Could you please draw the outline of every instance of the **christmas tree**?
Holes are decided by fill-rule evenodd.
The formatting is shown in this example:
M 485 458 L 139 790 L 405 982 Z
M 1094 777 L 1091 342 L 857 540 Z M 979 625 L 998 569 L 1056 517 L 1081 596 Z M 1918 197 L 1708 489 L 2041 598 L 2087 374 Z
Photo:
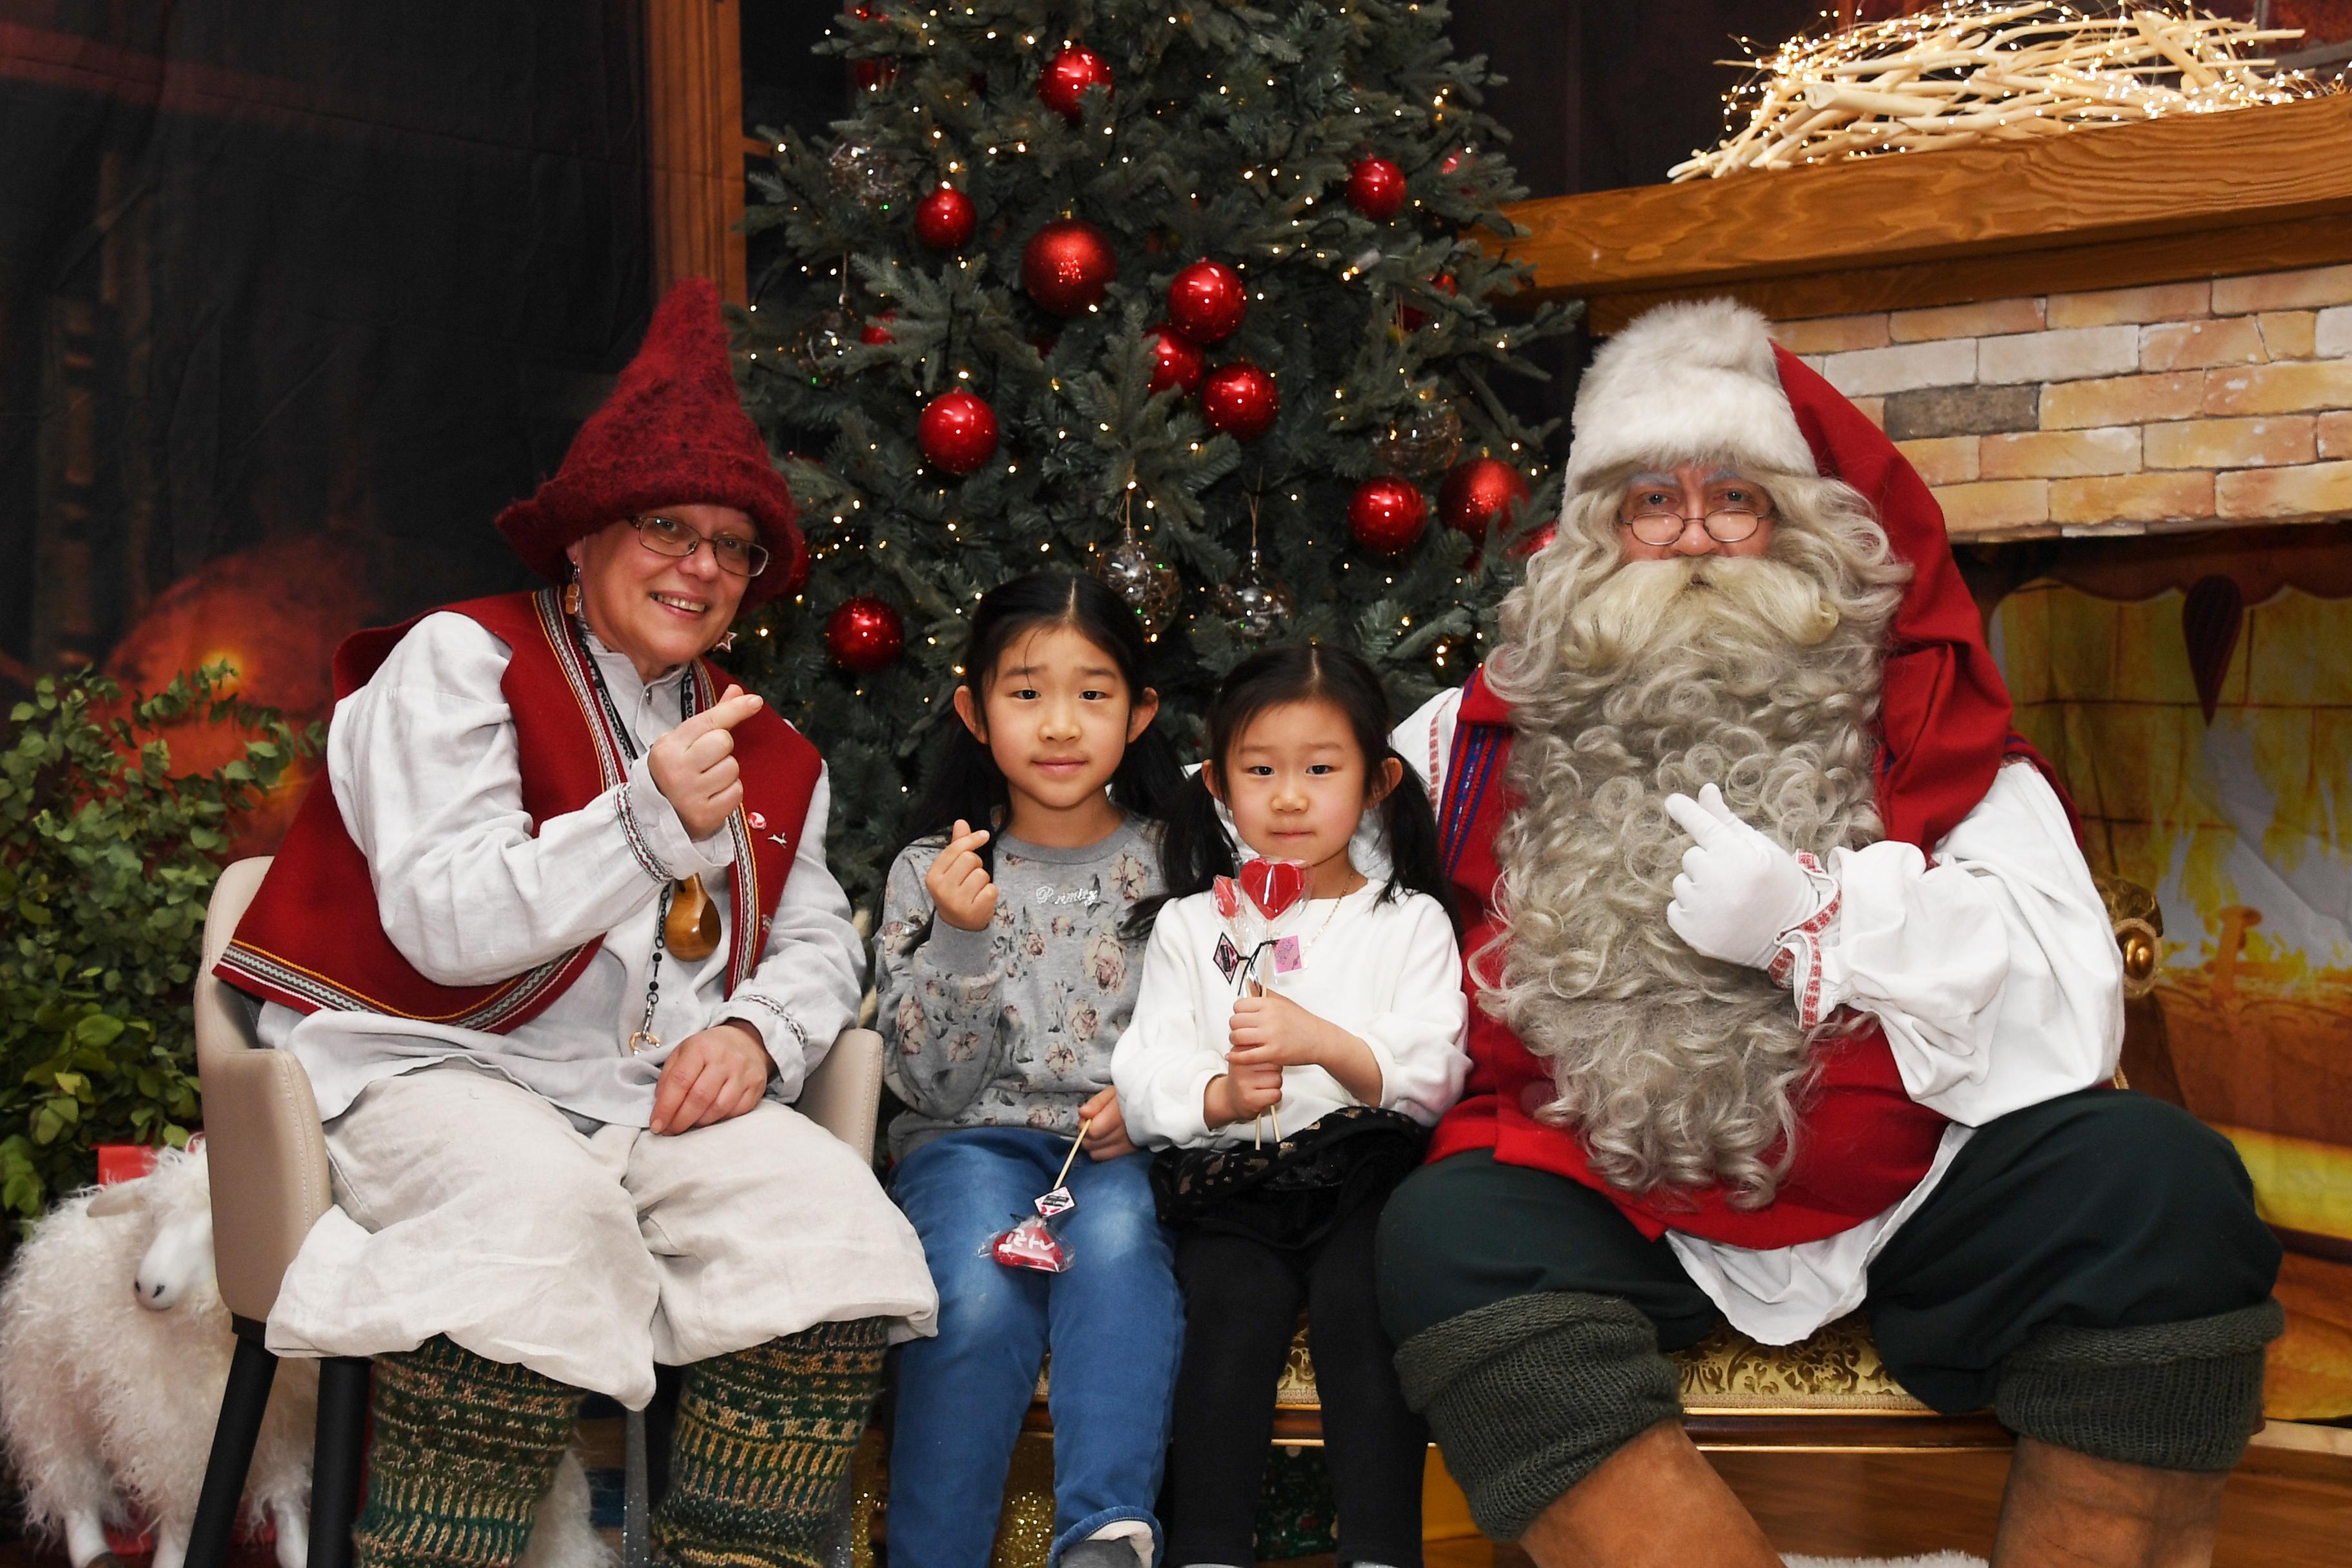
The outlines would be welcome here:
M 1385 0 L 1292 0 L 1270 8 L 1211 0 L 976 0 L 958 5 L 871 0 L 836 19 L 821 48 L 845 56 L 861 90 L 829 142 L 777 132 L 747 226 L 772 256 L 739 324 L 746 402 L 782 457 L 813 547 L 811 570 L 738 647 L 737 668 L 825 751 L 838 803 L 828 852 L 856 899 L 870 899 L 953 687 L 966 606 L 999 581 L 1039 567 L 1096 572 L 1120 588 L 1155 637 L 1165 718 L 1181 747 L 1219 676 L 1256 644 L 1280 635 L 1346 641 L 1381 667 L 1401 711 L 1469 673 L 1557 492 L 1541 451 L 1551 426 L 1525 426 L 1496 392 L 1500 376 L 1540 376 L 1524 351 L 1573 325 L 1575 307 L 1510 308 L 1526 268 L 1485 253 L 1465 231 L 1517 232 L 1498 208 L 1521 195 L 1480 101 L 1484 60 L 1452 56 L 1444 5 Z

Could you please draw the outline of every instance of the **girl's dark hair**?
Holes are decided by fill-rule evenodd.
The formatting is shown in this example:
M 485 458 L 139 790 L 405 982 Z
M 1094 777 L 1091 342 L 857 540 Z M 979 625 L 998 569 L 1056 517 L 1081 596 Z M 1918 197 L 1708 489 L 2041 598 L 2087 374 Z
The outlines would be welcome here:
M 971 692 L 975 708 L 982 708 L 986 687 L 1003 653 L 1024 634 L 1066 625 L 1113 659 L 1133 703 L 1146 689 L 1147 645 L 1136 612 L 1105 584 L 1091 577 L 1040 572 L 1007 581 L 986 594 L 972 611 L 968 639 L 961 658 L 962 687 Z M 999 815 L 1010 805 L 1006 784 L 989 750 L 952 716 L 911 819 L 916 839 L 950 833 L 958 820 L 993 830 L 978 853 L 992 874 Z M 1155 721 L 1127 746 L 1109 783 L 1110 796 L 1125 812 L 1154 821 L 1162 821 L 1183 782 L 1173 747 Z
M 1402 888 L 1436 899 L 1459 931 L 1459 920 L 1442 861 L 1439 830 L 1420 773 L 1390 743 L 1392 716 L 1377 674 L 1363 658 L 1345 648 L 1288 641 L 1268 647 L 1235 666 L 1222 685 L 1207 714 L 1208 743 L 1203 769 L 1186 783 L 1169 811 L 1163 861 L 1168 900 L 1207 891 L 1217 876 L 1237 872 L 1234 844 L 1205 782 L 1211 764 L 1223 776 L 1230 752 L 1249 723 L 1271 708 L 1306 700 L 1326 701 L 1344 716 L 1371 778 L 1378 776 L 1389 758 L 1402 763 L 1402 777 L 1379 806 L 1392 866 L 1384 899 L 1394 900 Z M 1139 916 L 1157 915 L 1158 903 L 1139 907 Z

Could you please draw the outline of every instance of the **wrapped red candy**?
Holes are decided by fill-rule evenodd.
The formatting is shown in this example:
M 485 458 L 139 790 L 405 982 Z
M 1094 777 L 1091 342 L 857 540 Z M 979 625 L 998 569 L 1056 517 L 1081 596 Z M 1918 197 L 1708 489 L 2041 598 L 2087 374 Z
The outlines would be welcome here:
M 1302 862 L 1294 860 L 1272 860 L 1261 858 L 1251 859 L 1240 868 L 1240 885 L 1267 921 L 1276 921 L 1304 896 L 1307 887 L 1308 868 Z
M 1042 1216 L 1030 1216 L 992 1238 L 987 1250 L 1000 1265 L 1056 1274 L 1069 1269 L 1073 1259 L 1067 1248 Z

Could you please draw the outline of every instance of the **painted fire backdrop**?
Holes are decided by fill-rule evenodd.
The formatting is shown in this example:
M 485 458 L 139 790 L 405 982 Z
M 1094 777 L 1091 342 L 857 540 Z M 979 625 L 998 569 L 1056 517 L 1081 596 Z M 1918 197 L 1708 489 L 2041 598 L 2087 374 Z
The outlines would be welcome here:
M 2027 584 L 2000 602 L 1990 626 L 2016 701 L 2018 728 L 2060 768 L 2081 816 L 2094 867 L 2155 892 L 2163 931 L 2156 988 L 2135 1010 L 2126 1065 L 2136 1086 L 2178 1100 L 2234 1141 L 2254 1177 L 2261 1208 L 2289 1248 L 2279 1293 L 2290 1310 L 2290 1331 L 2273 1351 L 2267 1404 L 2276 1418 L 2352 1415 L 2352 542 L 2343 525 L 2204 537 L 2114 555 L 2095 568 Z

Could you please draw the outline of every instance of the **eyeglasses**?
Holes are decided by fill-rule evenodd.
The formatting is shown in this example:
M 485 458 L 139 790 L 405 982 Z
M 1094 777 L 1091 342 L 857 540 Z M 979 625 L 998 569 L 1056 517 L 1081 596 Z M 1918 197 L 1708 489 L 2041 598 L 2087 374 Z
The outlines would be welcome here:
M 628 520 L 645 548 L 659 555 L 680 559 L 692 556 L 700 546 L 709 545 L 720 570 L 740 577 L 755 577 L 764 571 L 771 559 L 771 551 L 753 541 L 730 535 L 705 536 L 677 520 L 656 513 Z
M 1737 543 L 1752 536 L 1769 515 L 1769 503 L 1750 487 L 1728 488 L 1710 497 L 1708 510 L 1696 520 L 1680 510 L 1680 496 L 1662 488 L 1641 488 L 1628 494 L 1620 522 L 1631 530 L 1637 540 L 1650 546 L 1669 546 L 1680 540 L 1689 521 L 1699 521 L 1709 537 L 1720 544 Z

